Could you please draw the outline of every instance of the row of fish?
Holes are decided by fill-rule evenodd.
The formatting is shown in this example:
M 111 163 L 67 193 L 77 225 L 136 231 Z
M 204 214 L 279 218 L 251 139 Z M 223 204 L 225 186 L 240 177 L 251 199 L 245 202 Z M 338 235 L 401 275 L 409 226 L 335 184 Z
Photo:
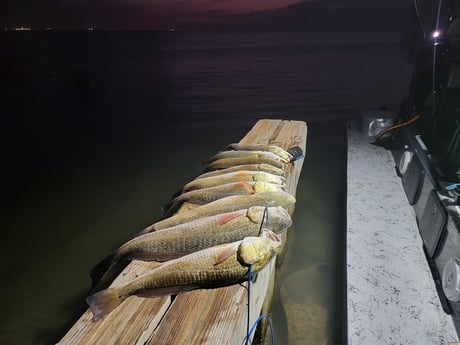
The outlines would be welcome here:
M 246 237 L 242 240 L 201 250 L 166 262 L 121 287 L 116 288 L 112 287 L 95 293 L 86 299 L 92 310 L 94 322 L 109 313 L 131 295 L 136 295 L 153 297 L 184 292 L 200 288 L 214 288 L 237 283 L 247 279 L 248 265 L 253 265 L 252 270 L 256 272 L 265 266 L 277 252 L 281 244 L 279 237 L 274 233 L 268 230 L 263 230 L 261 236 L 251 237 Z
M 170 214 L 142 230 L 137 236 L 124 244 L 94 267 L 91 273 L 94 288 L 101 279 L 117 264 L 131 260 L 159 261 L 163 263 L 122 287 L 104 289 L 89 296 L 87 302 L 93 312 L 93 320 L 97 320 L 110 312 L 130 295 L 159 296 L 184 292 L 199 288 L 211 288 L 234 284 L 247 278 L 248 266 L 252 264 L 252 271 L 256 272 L 265 266 L 278 251 L 282 242 L 278 235 L 292 225 L 290 214 L 294 210 L 295 198 L 284 190 L 286 181 L 284 175 L 287 166 L 300 157 L 299 148 L 293 148 L 295 155 L 274 145 L 249 145 L 231 144 L 224 150 L 211 157 L 203 166 L 203 173 L 195 179 L 184 185 L 180 191 L 174 195 L 168 205 Z M 190 210 L 174 214 L 184 201 L 198 205 Z

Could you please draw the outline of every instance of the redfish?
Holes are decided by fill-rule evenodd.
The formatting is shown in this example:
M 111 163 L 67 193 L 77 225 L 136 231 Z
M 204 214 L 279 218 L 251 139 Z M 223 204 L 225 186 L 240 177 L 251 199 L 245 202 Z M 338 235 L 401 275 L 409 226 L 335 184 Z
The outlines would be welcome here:
M 276 167 L 284 170 L 289 163 L 290 162 L 271 152 L 261 151 L 222 151 L 211 157 L 204 163 L 203 168 L 204 171 L 227 168 L 233 166 L 247 164 L 259 164 L 263 163 L 272 165 Z
M 192 190 L 181 194 L 173 199 L 170 204 L 181 203 L 186 201 L 195 204 L 204 204 L 227 196 L 236 195 L 245 195 L 263 192 L 276 192 L 285 190 L 285 186 L 281 184 L 267 182 L 265 181 L 260 181 L 256 182 L 237 182 L 224 184 L 202 189 Z
M 285 175 L 285 171 L 272 165 L 268 164 L 260 163 L 262 164 L 247 164 L 232 166 L 222 169 L 213 170 L 200 174 L 197 178 L 207 177 L 219 175 L 231 172 L 246 170 L 247 171 L 261 171 L 273 174 L 274 175 L 283 176 Z
M 94 288 L 110 269 L 122 260 L 130 260 L 135 259 L 149 261 L 166 261 L 215 245 L 237 241 L 249 236 L 258 236 L 262 226 L 278 234 L 290 227 L 292 223 L 291 217 L 286 210 L 281 207 L 271 207 L 256 206 L 246 209 L 224 213 L 201 218 L 161 230 L 145 234 L 134 238 L 120 246 L 116 251 L 107 257 L 92 269 L 91 274 Z
M 205 177 L 199 177 L 189 182 L 182 187 L 182 192 L 186 192 L 192 190 L 212 187 L 233 182 L 252 182 L 263 181 L 281 185 L 284 185 L 286 181 L 285 177 L 265 172 L 257 171 L 246 171 L 237 171 L 219 175 L 215 176 Z
M 246 151 L 265 151 L 273 153 L 277 155 L 282 158 L 288 162 L 292 161 L 294 157 L 287 151 L 276 145 L 270 144 L 250 144 L 232 143 L 227 146 L 225 150 Z
M 277 192 L 264 192 L 247 195 L 234 195 L 222 198 L 212 202 L 205 204 L 184 212 L 180 213 L 174 215 L 159 221 L 147 227 L 139 233 L 142 234 L 166 228 L 200 218 L 221 213 L 229 212 L 248 208 L 252 206 L 280 206 L 287 210 L 291 215 L 293 212 L 296 200 L 291 194 L 283 191 Z
M 247 237 L 242 240 L 201 250 L 164 263 L 122 286 L 107 288 L 87 297 L 86 301 L 93 313 L 93 321 L 97 321 L 111 312 L 130 296 L 135 295 L 155 297 L 173 294 L 177 294 L 196 289 L 210 289 L 239 283 L 247 279 L 250 265 L 252 265 L 252 272 L 256 273 L 268 264 L 273 257 L 279 252 L 281 245 L 281 240 L 275 233 L 264 229 L 260 237 Z

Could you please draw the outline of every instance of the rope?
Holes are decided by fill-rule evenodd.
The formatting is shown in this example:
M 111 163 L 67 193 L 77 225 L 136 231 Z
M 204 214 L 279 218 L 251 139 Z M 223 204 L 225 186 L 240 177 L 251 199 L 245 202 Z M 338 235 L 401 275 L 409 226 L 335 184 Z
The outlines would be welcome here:
M 262 232 L 264 221 L 265 219 L 265 223 L 266 223 L 268 227 L 268 206 L 265 206 L 263 217 L 259 230 L 258 236 L 260 236 Z
M 245 344 L 248 345 L 250 334 L 250 291 L 251 281 L 252 269 L 252 265 L 249 265 L 248 276 L 248 283 L 247 290 L 248 294 L 247 307 L 247 332 Z
M 250 291 L 252 275 L 252 265 L 249 265 L 248 274 L 248 282 L 247 291 L 248 295 L 247 306 L 247 333 L 245 341 L 245 345 L 249 345 L 249 339 L 251 335 L 260 321 L 265 317 L 268 320 L 270 329 L 271 337 L 271 344 L 274 345 L 274 335 L 272 323 L 269 315 L 265 314 L 260 315 L 254 323 L 250 329 Z M 266 206 L 264 212 L 264 219 L 262 220 L 259 232 L 259 237 L 264 223 L 264 221 L 268 225 L 268 206 Z
M 265 318 L 268 320 L 271 334 L 271 345 L 274 345 L 274 335 L 272 322 L 270 316 L 266 314 L 261 314 L 255 322 L 252 327 L 249 333 L 248 332 L 247 340 L 256 327 L 259 322 L 264 318 Z
M 270 226 L 269 225 L 268 214 L 268 206 L 266 206 L 264 211 L 265 215 L 265 219 L 266 227 Z
M 407 121 L 403 123 L 387 128 L 380 131 L 375 135 L 375 138 L 378 139 L 384 135 L 386 133 L 393 130 L 410 124 L 416 121 L 420 116 L 421 115 L 416 115 Z
M 451 191 L 455 190 L 455 189 L 460 187 L 460 183 L 456 183 L 452 184 L 445 186 L 445 189 L 449 191 Z
M 248 345 L 250 337 L 254 331 L 259 322 L 264 318 L 267 318 L 269 324 L 271 336 L 271 345 L 274 345 L 274 334 L 272 322 L 270 316 L 266 314 L 261 314 L 254 323 L 251 328 L 249 328 L 250 322 L 250 289 L 251 283 L 252 269 L 252 265 L 249 266 L 248 275 L 248 288 L 247 286 L 248 295 L 247 310 L 248 308 L 247 315 L 247 333 L 245 341 L 245 345 Z

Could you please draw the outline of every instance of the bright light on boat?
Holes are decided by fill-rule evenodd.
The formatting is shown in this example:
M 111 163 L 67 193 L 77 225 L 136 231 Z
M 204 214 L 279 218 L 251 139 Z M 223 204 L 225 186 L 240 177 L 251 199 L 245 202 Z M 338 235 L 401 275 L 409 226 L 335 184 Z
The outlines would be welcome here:
M 433 38 L 439 38 L 441 34 L 442 33 L 438 30 L 437 30 L 433 32 L 432 35 Z

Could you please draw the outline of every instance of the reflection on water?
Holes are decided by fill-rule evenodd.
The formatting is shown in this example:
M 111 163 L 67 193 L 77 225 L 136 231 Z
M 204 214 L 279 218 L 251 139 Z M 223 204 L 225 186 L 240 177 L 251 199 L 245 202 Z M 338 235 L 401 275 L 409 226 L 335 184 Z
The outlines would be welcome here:
M 172 139 L 168 147 L 152 145 L 129 157 L 122 155 L 95 169 L 82 169 L 70 174 L 63 174 L 50 180 L 40 179 L 41 183 L 28 188 L 27 195 L 11 195 L 10 213 L 6 220 L 6 241 L 1 243 L 3 260 L 1 264 L 2 284 L 0 288 L 0 344 L 49 344 L 59 340 L 86 307 L 84 298 L 90 286 L 89 271 L 92 266 L 114 249 L 160 216 L 160 208 L 177 189 L 197 175 L 201 161 L 229 143 L 239 140 L 252 127 L 227 127 L 225 131 L 216 126 L 209 129 L 165 129 L 165 135 Z M 340 324 L 343 320 L 337 315 L 334 296 L 322 296 L 320 302 L 315 299 L 326 291 L 325 287 L 338 286 L 337 277 L 313 277 L 310 283 L 303 273 L 316 263 L 325 262 L 335 268 L 340 262 L 339 242 L 342 221 L 341 208 L 345 198 L 340 189 L 344 177 L 341 173 L 344 146 L 340 139 L 343 128 L 312 124 L 309 128 L 307 143 L 307 155 L 297 189 L 297 204 L 293 219 L 294 225 L 289 231 L 286 257 L 277 272 L 272 317 L 277 344 L 287 344 L 288 331 L 301 332 L 307 330 L 304 325 L 291 322 L 294 313 L 309 303 L 324 308 L 324 315 L 315 316 L 319 329 L 324 326 L 335 338 L 341 325 L 328 328 L 320 321 L 327 315 L 332 322 Z M 291 284 L 298 284 L 305 293 L 304 300 L 298 295 L 289 300 Z M 280 299 L 280 287 L 283 283 L 284 298 Z M 15 189 L 23 194 L 26 187 Z
M 277 343 L 290 345 L 307 344 L 323 345 L 328 344 L 342 344 L 345 336 L 345 271 L 345 255 L 344 251 L 345 235 L 346 169 L 346 151 L 345 130 L 344 126 L 327 124 L 319 125 L 314 124 L 309 127 L 307 143 L 307 155 L 297 188 L 297 201 L 293 221 L 293 225 L 288 234 L 287 251 L 286 257 L 276 273 L 274 300 L 272 310 L 272 317 L 276 328 L 275 332 Z
M 306 330 L 292 323 L 292 312 L 297 312 L 308 303 L 319 311 L 309 315 L 336 345 L 340 343 L 344 321 L 342 299 L 345 184 L 345 146 L 343 126 L 332 125 L 333 120 L 357 117 L 363 108 L 385 105 L 396 110 L 410 73 L 399 55 L 399 38 L 391 34 L 380 37 L 374 33 L 348 34 L 297 33 L 267 34 L 178 34 L 163 36 L 148 32 L 54 33 L 36 32 L 25 35 L 0 33 L 3 48 L 0 58 L 0 83 L 4 153 L 0 173 L 2 183 L 2 240 L 0 244 L 0 344 L 49 344 L 59 340 L 85 308 L 84 298 L 90 286 L 89 270 L 105 256 L 142 229 L 160 217 L 160 210 L 174 192 L 197 175 L 201 162 L 228 144 L 240 140 L 259 118 L 304 119 L 309 125 L 306 158 L 297 189 L 297 205 L 288 239 L 286 256 L 277 271 L 272 317 L 277 344 L 288 344 L 288 330 Z M 305 288 L 305 298 L 292 305 L 279 295 L 282 283 L 306 285 L 301 273 L 320 263 L 326 263 L 333 273 L 329 280 L 316 279 L 315 285 L 323 294 L 318 302 L 318 293 Z M 321 321 L 324 317 L 331 322 L 327 327 Z M 325 285 L 334 287 L 329 293 Z
M 90 287 L 89 271 L 99 260 L 147 226 L 160 218 L 162 206 L 177 189 L 198 174 L 201 161 L 225 145 L 242 137 L 250 128 L 235 127 L 220 133 L 219 138 L 214 136 L 218 128 L 191 130 L 187 128 L 181 130 L 163 126 L 163 136 L 158 136 L 156 140 L 165 140 L 169 145 L 146 144 L 128 153 L 117 151 L 108 152 L 96 163 L 78 166 L 71 172 L 56 166 L 51 169 L 47 177 L 33 176 L 36 170 L 24 171 L 24 179 L 9 179 L 10 186 L 4 196 L 9 201 L 2 228 L 5 232 L 0 243 L 1 252 L 0 271 L 1 280 L 0 291 L 0 344 L 25 344 L 43 345 L 56 343 L 87 307 L 84 299 Z M 70 152 L 63 152 L 58 145 L 53 148 L 53 153 L 61 155 L 63 161 L 70 160 Z
M 328 323 L 331 316 L 329 312 L 331 309 L 331 290 L 333 287 L 331 283 L 334 279 L 333 274 L 328 264 L 315 264 L 304 270 L 296 272 L 288 276 L 282 283 L 280 289 L 281 302 L 285 313 L 288 333 L 288 340 L 290 345 L 329 344 L 330 333 L 328 327 Z

